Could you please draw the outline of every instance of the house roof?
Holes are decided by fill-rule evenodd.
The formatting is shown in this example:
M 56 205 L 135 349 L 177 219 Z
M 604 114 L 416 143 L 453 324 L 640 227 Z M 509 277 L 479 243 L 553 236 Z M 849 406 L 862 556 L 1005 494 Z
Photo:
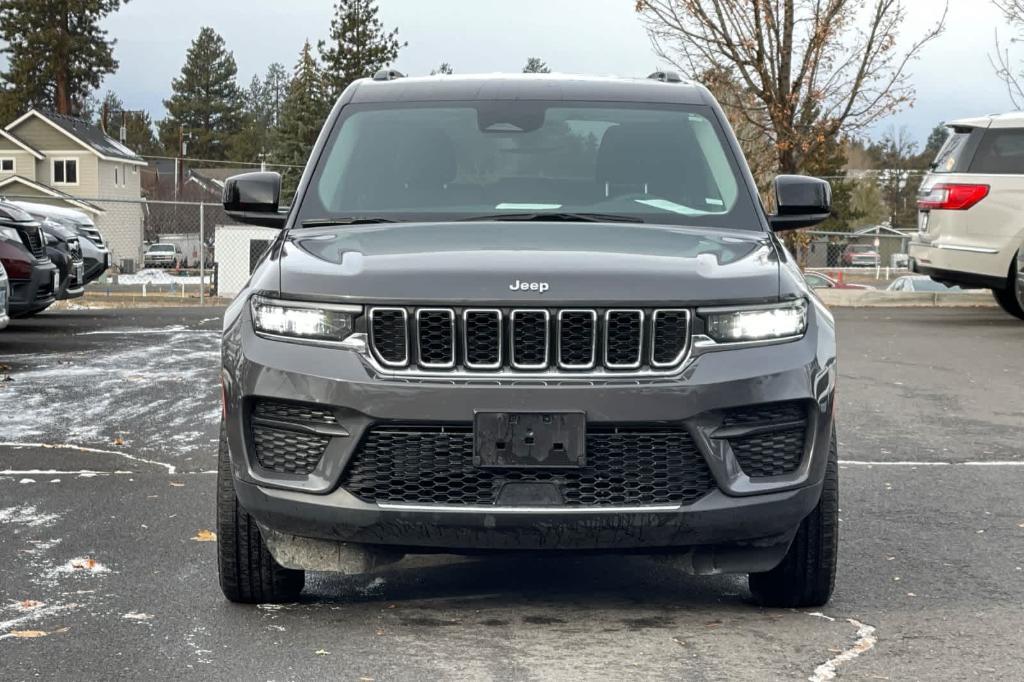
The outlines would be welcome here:
M 220 189 L 223 189 L 224 183 L 228 178 L 248 171 L 245 169 L 241 169 L 237 167 L 222 167 L 220 168 L 206 168 L 190 169 L 189 175 L 201 180 L 213 183 Z
M 101 128 L 80 119 L 48 111 L 43 111 L 32 109 L 5 127 L 5 132 L 10 133 L 26 120 L 32 117 L 37 117 L 63 133 L 91 151 L 104 160 L 113 161 L 123 161 L 145 165 L 145 161 L 132 150 L 105 134 Z
M 52 198 L 59 199 L 71 205 L 86 211 L 95 215 L 105 213 L 104 209 L 88 201 L 78 198 L 56 189 L 50 186 L 39 183 L 19 175 L 15 175 L 0 181 L 0 196 L 13 184 L 18 184 L 41 193 Z
M 876 225 L 871 225 L 853 231 L 852 234 L 857 235 L 871 235 L 883 232 L 902 237 L 907 236 L 907 233 L 903 232 L 885 224 L 880 224 Z
M 0 137 L 5 138 L 14 144 L 30 154 L 38 160 L 44 159 L 45 155 L 40 151 L 29 144 L 14 134 L 6 130 L 0 129 Z

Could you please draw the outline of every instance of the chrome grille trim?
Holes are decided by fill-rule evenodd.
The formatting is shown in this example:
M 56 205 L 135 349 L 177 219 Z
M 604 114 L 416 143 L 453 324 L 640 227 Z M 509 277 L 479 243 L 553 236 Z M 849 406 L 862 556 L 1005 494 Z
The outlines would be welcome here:
M 571 370 L 582 370 L 591 369 L 596 365 L 597 355 L 598 323 L 596 310 L 588 309 L 560 309 L 557 315 L 556 340 L 556 360 L 559 368 Z M 563 319 L 566 314 L 586 314 L 590 316 L 592 328 L 591 333 L 590 356 L 590 362 L 585 364 L 565 363 L 562 360 L 563 326 Z
M 409 334 L 408 313 L 405 308 L 395 307 L 372 307 L 368 312 L 368 328 L 371 348 L 375 359 L 385 366 L 391 368 L 399 368 L 406 367 L 409 362 Z M 377 314 L 382 312 L 397 312 L 401 314 L 402 318 L 402 325 L 404 332 L 404 342 L 405 354 L 402 361 L 390 361 L 384 358 L 377 350 L 377 344 L 374 337 L 375 319 Z
M 539 370 L 546 369 L 550 363 L 550 312 L 545 309 L 513 309 L 510 314 L 509 334 L 510 344 L 510 355 L 511 365 L 514 369 L 525 370 Z M 515 340 L 516 318 L 525 314 L 537 314 L 538 312 L 543 316 L 544 324 L 544 360 L 540 363 L 519 363 L 517 357 Z
M 424 368 L 435 369 L 450 369 L 455 367 L 457 354 L 456 345 L 456 315 L 454 310 L 450 308 L 419 308 L 416 312 L 416 355 L 418 364 Z M 422 331 L 420 326 L 423 315 L 432 313 L 445 313 L 448 318 L 449 335 L 451 347 L 450 360 L 442 363 L 428 362 L 423 359 L 422 344 Z
M 678 366 L 689 353 L 692 339 L 692 315 L 688 309 L 657 309 L 651 314 L 649 359 L 651 366 L 655 368 L 666 368 Z M 660 315 L 666 313 L 682 314 L 685 319 L 685 335 L 683 347 L 675 358 L 669 362 L 658 362 L 655 358 L 655 349 L 658 336 L 658 319 Z
M 501 310 L 496 308 L 468 308 L 463 311 L 462 320 L 463 362 L 468 369 L 477 370 L 498 370 L 503 366 L 504 356 L 504 316 Z M 475 363 L 470 360 L 470 344 L 468 336 L 468 319 L 471 314 L 482 314 L 491 315 L 496 318 L 497 328 L 497 336 L 496 363 Z
M 362 351 L 370 365 L 382 374 L 396 379 L 505 380 L 528 381 L 577 380 L 613 381 L 675 375 L 684 369 L 688 360 L 702 351 L 693 330 L 694 312 L 686 308 L 523 307 L 393 306 L 368 306 L 366 329 Z M 421 335 L 420 322 L 428 318 L 428 334 Z M 532 325 L 516 336 L 516 325 Z M 437 362 L 441 355 L 437 348 L 444 348 L 445 363 Z M 424 361 L 424 349 L 433 362 Z M 520 343 L 519 353 L 514 347 L 517 337 Z M 390 314 L 385 320 L 378 317 L 384 312 Z M 404 344 L 405 356 L 397 357 Z M 621 312 L 629 317 L 615 319 Z
M 611 369 L 620 369 L 624 370 L 637 369 L 641 366 L 643 360 L 645 317 L 643 309 L 623 309 L 610 309 L 605 312 L 604 319 L 604 335 L 603 339 L 604 355 L 604 365 Z M 638 317 L 637 324 L 638 332 L 636 360 L 628 363 L 612 363 L 609 357 L 609 323 L 612 316 L 619 313 L 634 314 Z

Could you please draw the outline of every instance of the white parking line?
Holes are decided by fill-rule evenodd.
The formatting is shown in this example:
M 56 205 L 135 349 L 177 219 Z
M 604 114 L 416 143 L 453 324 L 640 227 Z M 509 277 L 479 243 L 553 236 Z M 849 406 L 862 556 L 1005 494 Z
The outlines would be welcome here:
M 1024 467 L 1024 461 L 967 461 L 963 462 L 941 461 L 875 461 L 853 460 L 840 460 L 838 464 L 849 466 L 879 466 L 902 467 L 934 467 L 959 466 L 1004 467 Z
M 877 642 L 876 628 L 849 617 L 846 621 L 857 628 L 857 639 L 853 645 L 820 665 L 815 670 L 813 674 L 808 678 L 809 682 L 821 682 L 835 679 L 838 666 L 854 659 L 873 648 Z
M 28 443 L 14 442 L 0 442 L 0 447 L 25 448 L 66 449 L 84 452 L 114 455 L 120 457 L 133 461 L 148 464 L 165 468 L 168 474 L 172 475 L 176 474 L 176 467 L 170 464 L 140 457 L 121 451 L 102 449 L 65 444 Z

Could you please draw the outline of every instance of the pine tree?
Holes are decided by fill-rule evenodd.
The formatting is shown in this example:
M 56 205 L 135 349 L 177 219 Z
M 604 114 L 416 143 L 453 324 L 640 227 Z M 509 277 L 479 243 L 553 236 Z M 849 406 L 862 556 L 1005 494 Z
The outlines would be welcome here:
M 546 63 L 541 59 L 537 57 L 529 57 L 525 65 L 522 70 L 523 73 L 550 73 L 550 69 Z
M 223 38 L 211 28 L 204 26 L 186 53 L 186 60 L 180 75 L 172 81 L 173 96 L 163 102 L 169 115 L 159 123 L 160 140 L 169 154 L 177 155 L 179 147 L 179 134 L 183 133 L 188 141 L 188 156 L 209 159 L 224 159 L 232 137 L 241 129 L 243 109 L 242 95 L 237 83 L 237 67 L 232 53 L 226 49 Z
M 0 115 L 5 123 L 14 115 L 32 107 L 52 109 L 66 115 L 78 115 L 91 91 L 98 88 L 104 76 L 115 71 L 119 65 L 113 56 L 114 40 L 109 40 L 99 24 L 107 15 L 117 10 L 126 0 L 4 0 L 0 5 L 0 53 L 7 56 L 6 70 L 0 72 Z
M 108 90 L 102 102 L 98 105 L 96 115 L 96 123 L 112 138 L 120 141 L 121 127 L 125 126 L 125 145 L 139 155 L 156 155 L 161 151 L 153 130 L 153 124 L 148 112 L 141 110 L 127 110 L 122 100 L 112 91 Z
M 443 62 L 436 69 L 432 69 L 430 75 L 450 75 L 454 74 L 454 69 L 449 62 Z
M 277 61 L 269 65 L 262 85 L 264 101 L 268 116 L 268 125 L 273 126 L 278 125 L 281 109 L 288 92 L 291 79 L 285 66 Z
M 399 43 L 397 27 L 388 33 L 377 16 L 378 10 L 375 0 L 338 0 L 331 24 L 329 41 L 320 41 L 319 46 L 329 98 L 333 100 L 353 81 L 360 78 L 372 76 L 375 72 L 392 64 L 397 58 L 400 48 L 405 47 L 407 42 Z
M 303 47 L 282 107 L 278 126 L 273 137 L 274 141 L 272 159 L 274 163 L 284 165 L 284 195 L 289 198 L 294 191 L 304 166 L 329 111 L 330 101 L 327 97 L 324 74 L 313 52 L 313 47 L 307 39 Z

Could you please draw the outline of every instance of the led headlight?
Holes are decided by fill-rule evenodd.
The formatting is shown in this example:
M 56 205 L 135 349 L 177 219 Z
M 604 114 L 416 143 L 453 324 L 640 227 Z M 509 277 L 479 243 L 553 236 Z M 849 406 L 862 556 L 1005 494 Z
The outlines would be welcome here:
M 354 331 L 354 320 L 361 312 L 361 307 L 330 304 L 321 304 L 269 299 L 256 296 L 251 299 L 253 324 L 257 332 L 277 336 L 318 341 L 341 342 Z
M 724 309 L 708 309 L 700 311 L 704 318 L 706 335 L 720 343 L 763 341 L 801 336 L 807 329 L 807 300 L 801 299 L 780 305 Z
M 0 225 L 0 235 L 8 239 L 21 242 L 20 234 L 16 228 Z

